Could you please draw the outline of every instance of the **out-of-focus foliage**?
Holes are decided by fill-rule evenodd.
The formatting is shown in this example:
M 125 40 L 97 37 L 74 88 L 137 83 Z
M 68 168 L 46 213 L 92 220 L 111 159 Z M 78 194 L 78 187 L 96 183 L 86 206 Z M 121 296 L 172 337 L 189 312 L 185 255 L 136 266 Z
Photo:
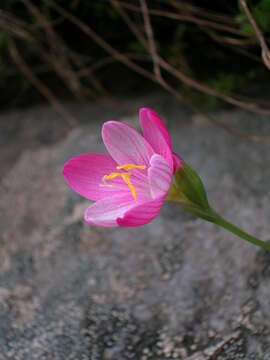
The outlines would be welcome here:
M 241 89 L 244 85 L 252 80 L 256 77 L 256 72 L 253 70 L 249 70 L 248 72 L 242 73 L 219 72 L 216 78 L 209 79 L 207 83 L 209 86 L 224 93 L 225 94 L 229 94 L 236 91 Z M 200 104 L 198 105 L 206 107 L 213 110 L 217 104 L 217 99 L 207 94 L 203 94 L 198 96 L 194 99 L 195 103 Z
M 40 22 L 27 7 L 22 0 L 1 0 L 0 9 L 6 14 L 22 22 L 23 29 L 29 33 L 31 40 L 20 39 L 17 35 L 8 33 L 0 24 L 0 90 L 3 95 L 0 100 L 0 106 L 9 103 L 15 96 L 19 103 L 26 103 L 31 99 L 35 100 L 34 92 L 29 96 L 30 86 L 26 87 L 20 71 L 8 52 L 9 37 L 13 38 L 23 59 L 34 74 L 60 97 L 81 96 L 88 99 L 89 94 L 126 92 L 130 90 L 135 91 L 142 91 L 152 85 L 146 80 L 109 58 L 108 53 L 83 33 L 80 29 L 51 7 L 50 0 L 29 0 L 39 11 L 59 39 L 59 43 L 43 28 Z M 248 89 L 250 84 L 266 71 L 260 59 L 260 49 L 248 20 L 238 0 L 221 0 L 217 1 L 203 0 L 147 0 L 158 53 L 179 71 L 225 94 Z M 89 26 L 110 45 L 122 53 L 128 56 L 148 70 L 152 70 L 152 63 L 147 50 L 133 34 L 109 0 L 92 1 L 86 0 L 54 0 L 72 15 Z M 258 25 L 265 36 L 269 36 L 270 24 L 270 0 L 249 0 L 248 5 Z M 140 0 L 121 0 L 120 3 L 128 6 L 123 8 L 137 28 L 145 35 L 143 17 L 140 11 Z M 172 80 L 173 87 L 186 91 L 195 102 L 211 107 L 216 105 L 215 97 L 204 94 L 189 92 L 185 84 Z M 176 15 L 180 18 L 174 17 L 166 16 L 167 12 Z M 19 88 L 23 96 L 17 97 Z M 57 53 L 61 47 L 62 54 Z M 224 25 L 224 30 L 218 27 Z M 206 21 L 205 25 L 199 21 Z M 251 41 L 246 45 L 246 40 Z
M 261 0 L 259 1 L 251 1 L 249 2 L 250 8 L 256 22 L 264 33 L 269 33 L 270 31 L 270 0 Z M 236 19 L 240 26 L 240 29 L 248 34 L 254 35 L 254 31 L 247 18 L 241 6 L 239 6 L 239 15 L 236 16 Z

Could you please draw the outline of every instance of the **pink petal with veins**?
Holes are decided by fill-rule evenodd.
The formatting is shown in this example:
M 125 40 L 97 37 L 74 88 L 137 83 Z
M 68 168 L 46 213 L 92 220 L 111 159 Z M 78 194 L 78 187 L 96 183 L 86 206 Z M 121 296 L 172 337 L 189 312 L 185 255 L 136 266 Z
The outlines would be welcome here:
M 118 217 L 117 219 L 117 223 L 119 226 L 126 227 L 135 227 L 143 225 L 148 223 L 152 221 L 158 214 L 165 199 L 165 196 L 163 196 L 138 205 L 130 209 L 125 211 L 123 215 Z
M 131 164 L 143 165 L 148 166 L 150 159 L 154 152 L 152 148 L 149 144 L 139 132 L 130 126 L 121 122 L 115 121 L 109 121 L 104 123 L 102 130 L 102 137 L 105 145 L 108 151 L 111 156 L 119 165 L 133 163 Z
M 107 186 L 104 186 L 103 179 L 104 175 L 108 174 L 111 172 L 115 171 L 117 164 L 109 155 L 92 153 L 87 154 L 82 154 L 72 158 L 65 163 L 63 171 L 63 175 L 68 185 L 75 191 L 85 198 L 92 200 L 99 200 L 114 194 L 120 191 L 128 192 L 129 191 L 126 184 L 125 185 L 121 179 L 116 179 Z
M 169 189 L 171 183 L 172 177 L 172 171 L 167 161 L 161 156 L 157 154 L 156 154 L 154 155 L 153 155 L 150 161 L 150 166 L 148 169 L 148 175 L 151 193 L 152 197 L 154 198 L 166 195 Z
M 86 222 L 92 225 L 106 227 L 115 227 L 119 226 L 117 222 L 117 219 L 125 214 L 130 208 L 134 207 L 135 202 L 131 194 L 123 195 L 124 194 L 119 194 L 114 196 L 100 200 L 91 205 L 86 211 L 84 217 Z
M 145 138 L 150 144 L 156 153 L 157 153 L 164 157 L 170 165 L 173 170 L 172 148 L 172 145 L 170 136 L 168 131 L 165 125 L 159 116 L 152 110 L 148 108 L 141 108 L 140 111 L 140 121 L 143 134 Z

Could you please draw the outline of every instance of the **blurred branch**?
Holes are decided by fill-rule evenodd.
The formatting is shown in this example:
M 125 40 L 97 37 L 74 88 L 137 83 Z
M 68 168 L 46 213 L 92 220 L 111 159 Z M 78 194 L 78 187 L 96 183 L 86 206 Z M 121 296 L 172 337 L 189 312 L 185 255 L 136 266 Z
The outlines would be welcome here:
M 208 94 L 227 102 L 231 104 L 250 111 L 255 112 L 266 114 L 270 115 L 270 109 L 268 108 L 265 109 L 260 107 L 250 99 L 247 101 L 240 100 L 235 97 L 228 95 L 208 86 L 208 85 L 203 84 L 188 76 L 168 63 L 168 62 L 159 56 L 157 56 L 157 59 L 161 68 L 162 68 L 177 79 L 184 83 L 186 85 L 200 92 Z M 118 1 L 118 5 L 119 6 L 115 7 L 118 12 L 133 33 L 144 48 L 148 51 L 148 44 L 146 40 L 141 32 L 133 22 L 129 16 L 126 12 L 121 6 Z M 159 84 L 161 79 L 158 79 Z M 113 0 L 114 4 L 116 0 Z
M 215 12 L 207 10 L 205 10 L 199 6 L 197 6 L 188 2 L 181 0 L 172 0 L 170 1 L 174 3 L 174 7 L 176 7 L 180 10 L 186 12 L 192 13 L 208 19 L 229 24 L 231 24 L 235 25 L 235 21 L 234 17 L 228 16 Z
M 6 33 L 11 35 L 31 42 L 32 38 L 29 33 L 25 28 L 25 23 L 21 21 L 20 21 L 2 10 L 0 10 L 0 28 L 2 28 Z
M 69 60 L 69 50 L 64 43 L 61 38 L 57 35 L 53 29 L 51 24 L 42 14 L 39 9 L 35 6 L 28 0 L 21 0 L 36 20 L 38 24 L 45 32 L 48 38 L 48 43 L 51 48 L 51 52 L 49 53 L 44 52 L 43 55 L 47 60 L 53 67 L 55 71 L 59 76 L 64 81 L 66 85 L 77 98 L 81 98 L 82 94 L 82 87 L 68 60 Z
M 11 56 L 14 61 L 31 84 L 38 89 L 38 90 L 52 105 L 56 110 L 59 113 L 68 121 L 69 125 L 73 127 L 77 125 L 75 118 L 70 114 L 49 89 L 46 85 L 45 85 L 35 76 L 31 70 L 27 65 L 20 54 L 18 50 L 14 41 L 10 37 L 8 43 L 8 48 Z
M 78 76 L 83 78 L 89 76 L 89 74 L 93 74 L 96 71 L 118 60 L 111 56 L 107 56 L 103 58 L 88 66 L 81 68 L 78 72 Z M 142 61 L 150 61 L 151 59 L 149 55 L 140 54 L 134 53 L 123 53 L 124 56 L 131 60 Z
M 52 27 L 52 25 L 42 14 L 39 9 L 28 0 L 21 0 L 37 22 L 37 26 L 45 32 L 48 41 L 43 46 L 43 42 L 38 37 L 31 34 L 32 30 L 29 24 L 17 19 L 12 15 L 4 12 L 0 12 L 0 27 L 12 36 L 24 41 L 30 43 L 29 49 L 37 55 L 38 55 L 42 62 L 45 61 L 48 65 L 42 65 L 37 68 L 38 72 L 41 73 L 39 68 L 43 68 L 43 72 L 50 72 L 54 71 L 62 80 L 66 86 L 76 98 L 81 99 L 85 95 L 95 97 L 90 88 L 84 88 L 80 82 L 80 80 L 73 68 L 73 64 L 79 68 L 84 65 L 89 58 L 76 53 L 67 47 L 63 40 L 57 35 Z M 93 76 L 89 76 L 90 83 L 95 90 L 102 94 L 106 94 L 106 92 L 98 80 Z M 50 50 L 49 51 L 45 46 L 49 46 Z
M 87 35 L 97 44 L 113 57 L 128 67 L 144 77 L 151 80 L 153 79 L 153 75 L 150 72 L 139 66 L 137 64 L 130 60 L 120 52 L 114 48 L 109 44 L 91 28 L 79 19 L 70 13 L 62 7 L 51 0 L 49 0 L 50 5 L 63 16 L 74 24 L 79 28 Z
M 213 30 L 207 29 L 203 27 L 200 28 L 207 33 L 211 38 L 220 43 L 233 45 L 233 46 L 237 47 L 241 46 L 242 47 L 246 47 L 252 45 L 253 45 L 257 42 L 252 38 L 247 38 L 241 39 L 243 38 L 238 38 L 230 37 L 218 34 L 219 33 Z
M 0 27 L 12 37 L 8 45 L 10 54 L 14 62 L 24 75 L 63 115 L 68 113 L 52 92 L 37 76 L 35 71 L 41 66 L 41 71 L 53 71 L 63 82 L 66 87 L 79 99 L 83 95 L 95 95 L 94 91 L 109 96 L 94 72 L 114 61 L 121 63 L 138 74 L 158 85 L 189 106 L 193 111 L 212 123 L 235 135 L 258 141 L 267 138 L 254 135 L 249 135 L 218 122 L 210 116 L 201 112 L 191 101 L 184 92 L 175 88 L 175 84 L 180 84 L 198 92 L 209 95 L 243 109 L 257 113 L 270 114 L 269 104 L 227 93 L 207 85 L 188 75 L 183 66 L 172 65 L 165 57 L 158 53 L 153 27 L 154 16 L 164 17 L 196 24 L 199 29 L 203 31 L 215 41 L 225 46 L 229 46 L 236 51 L 243 53 L 248 56 L 258 59 L 246 50 L 246 46 L 254 43 L 254 39 L 238 28 L 234 20 L 227 16 L 207 11 L 184 0 L 168 0 L 166 9 L 172 8 L 173 12 L 148 8 L 147 0 L 140 0 L 140 7 L 120 0 L 109 0 L 136 38 L 145 51 L 145 54 L 126 53 L 127 49 L 120 51 L 109 43 L 90 26 L 54 0 L 46 0 L 46 4 L 50 5 L 53 14 L 63 21 L 67 20 L 76 26 L 110 56 L 93 63 L 91 56 L 86 56 L 72 51 L 62 37 L 58 35 L 54 27 L 55 21 L 47 17 L 32 0 L 21 0 L 34 22 L 27 23 L 17 19 L 15 15 L 9 14 L 0 10 Z M 26 55 L 21 53 L 14 40 L 18 38 L 28 45 L 28 54 L 37 54 L 40 64 L 35 64 L 35 68 L 30 67 L 24 59 Z M 144 29 L 137 24 L 133 19 L 134 12 L 142 16 Z M 153 68 L 149 68 L 149 62 L 153 62 Z
M 247 49 L 246 50 L 246 46 L 253 45 L 254 43 L 254 39 L 250 38 L 245 38 L 243 39 L 230 37 L 222 35 L 220 35 L 217 31 L 211 30 L 201 26 L 200 29 L 206 33 L 210 38 L 222 46 L 225 47 L 229 48 L 236 53 L 238 53 L 254 61 L 261 63 L 261 58 L 258 56 L 254 54 Z
M 181 14 L 178 14 L 166 11 L 153 9 L 149 9 L 149 14 L 154 15 L 152 16 L 166 17 L 171 19 L 184 21 L 194 23 L 204 32 L 208 34 L 212 39 L 223 45 L 226 43 L 230 45 L 233 45 L 232 49 L 236 52 L 242 53 L 253 59 L 258 59 L 255 55 L 250 53 L 244 49 L 240 49 L 239 46 L 245 47 L 256 43 L 257 42 L 246 33 L 232 26 L 228 26 L 224 27 L 221 23 L 216 26 L 216 23 L 210 22 L 205 22 L 205 20 L 197 17 L 199 13 L 207 18 L 207 14 L 210 19 L 214 19 L 219 20 L 223 19 L 225 23 L 230 23 L 235 25 L 235 21 L 231 18 L 216 14 L 212 14 L 205 11 L 201 10 L 201 8 L 181 1 L 174 1 L 174 5 L 179 11 L 181 8 Z M 117 1 L 122 7 L 140 14 L 141 10 L 138 6 L 119 1 Z M 232 34 L 238 37 L 231 37 L 219 34 L 219 32 L 228 32 Z M 189 9 L 191 14 L 195 13 L 197 16 L 182 14 L 183 10 L 187 11 L 185 10 Z
M 231 135 L 257 142 L 266 141 L 270 140 L 269 136 L 253 134 L 249 134 L 238 129 L 229 126 L 216 120 L 216 119 L 208 114 L 206 114 L 201 111 L 196 107 L 190 103 L 190 100 L 186 98 L 182 95 L 176 90 L 171 87 L 164 81 L 161 86 L 170 93 L 177 99 L 181 101 L 185 100 L 186 104 L 190 107 L 192 111 L 198 115 L 204 120 L 213 124 L 218 127 L 222 129 Z M 88 75 L 88 71 L 94 72 L 116 61 L 116 59 L 110 56 L 109 56 L 102 59 L 88 68 L 82 69 L 80 73 L 80 76 Z M 137 60 L 142 61 L 152 61 L 151 57 L 148 55 L 129 54 L 125 54 L 128 58 Z
M 151 55 L 153 61 L 154 67 L 154 72 L 156 77 L 160 79 L 161 79 L 161 73 L 160 69 L 158 56 L 156 47 L 156 43 L 155 43 L 153 30 L 152 28 L 150 19 L 147 5 L 146 0 L 140 0 L 141 4 L 141 7 L 143 15 L 145 30 L 146 33 L 148 38 L 149 47 L 149 51 Z
M 262 54 L 262 58 L 263 62 L 268 69 L 270 70 L 270 53 L 269 49 L 262 32 L 261 31 L 254 18 L 247 5 L 246 0 L 240 0 L 240 3 L 253 29 L 259 43 L 260 43 Z
M 203 26 L 214 29 L 234 34 L 240 36 L 245 37 L 249 37 L 249 35 L 242 31 L 234 27 L 216 22 L 208 20 L 202 19 L 193 15 L 189 15 L 167 11 L 155 9 L 149 9 L 149 14 L 155 16 L 168 18 L 174 20 L 179 20 L 196 24 L 197 25 Z M 118 1 L 124 9 L 125 8 L 134 12 L 141 13 L 141 9 L 137 6 L 132 4 L 126 4 L 128 3 Z M 176 9 L 179 10 L 179 8 Z
M 166 11 L 157 10 L 153 9 L 149 9 L 149 14 L 155 16 L 166 17 L 171 19 L 185 21 L 189 22 L 193 22 L 203 31 L 209 34 L 213 34 L 213 38 L 218 39 L 219 37 L 219 42 L 223 41 L 236 46 L 246 46 L 251 45 L 255 43 L 254 39 L 252 38 L 246 33 L 232 26 L 228 26 L 224 27 L 222 24 L 211 22 L 207 22 L 203 19 L 195 17 L 190 15 L 182 14 L 183 10 L 192 9 L 196 15 L 200 14 L 204 14 L 205 17 L 207 13 L 203 11 L 199 11 L 200 7 L 199 7 L 185 3 L 184 8 L 181 0 L 178 4 L 175 0 L 173 3 L 175 7 L 179 10 L 181 10 L 181 14 L 178 14 Z M 118 1 L 124 9 L 126 8 L 135 12 L 141 12 L 140 8 L 134 5 L 128 4 Z M 222 35 L 218 35 L 218 32 L 228 32 L 241 37 L 230 37 Z M 214 15 L 217 19 L 222 18 L 222 16 Z M 236 24 L 232 20 L 231 23 Z
M 51 6 L 63 16 L 68 19 L 77 26 L 94 41 L 111 55 L 116 60 L 121 62 L 139 74 L 142 75 L 156 83 L 172 94 L 178 99 L 185 102 L 195 112 L 208 121 L 218 125 L 218 122 L 202 112 L 193 105 L 190 102 L 184 95 L 177 91 L 166 82 L 140 66 L 136 64 L 126 56 L 114 48 L 104 40 L 93 30 L 79 19 L 54 2 L 55 1 L 50 1 Z M 121 7 L 121 12 L 127 20 L 127 22 L 131 29 L 134 29 L 134 33 L 137 34 L 139 39 L 143 42 L 141 43 L 147 46 L 147 42 L 141 33 Z M 235 100 L 233 101 L 240 104 L 243 107 L 256 112 L 265 112 L 269 114 L 270 110 L 264 109 L 257 109 L 256 104 L 251 104 Z M 159 57 L 158 58 L 159 64 L 167 70 L 178 76 L 178 71 L 172 67 Z M 240 131 L 235 130 L 227 126 L 222 124 L 221 127 L 228 132 L 239 135 Z M 260 137 L 256 135 L 252 135 L 241 133 L 241 136 L 247 138 L 254 140 L 258 140 Z
M 216 27 L 215 23 L 209 23 L 204 21 L 203 19 L 184 14 L 178 14 L 166 11 L 161 10 L 149 9 L 149 14 L 154 15 L 152 16 L 166 17 L 170 19 L 190 22 L 194 22 L 201 30 L 209 34 L 210 33 L 215 34 L 214 36 L 220 40 L 224 39 L 222 40 L 236 46 L 244 46 L 253 45 L 255 42 L 248 34 L 238 29 L 231 27 L 226 26 L 225 28 L 219 24 Z M 116 2 L 123 7 L 134 12 L 140 13 L 141 9 L 135 5 L 129 4 L 119 1 Z M 228 32 L 241 37 L 230 37 L 222 35 L 218 35 L 218 31 L 224 32 Z M 191 8 L 197 8 L 193 4 Z M 187 5 L 189 9 L 191 5 Z

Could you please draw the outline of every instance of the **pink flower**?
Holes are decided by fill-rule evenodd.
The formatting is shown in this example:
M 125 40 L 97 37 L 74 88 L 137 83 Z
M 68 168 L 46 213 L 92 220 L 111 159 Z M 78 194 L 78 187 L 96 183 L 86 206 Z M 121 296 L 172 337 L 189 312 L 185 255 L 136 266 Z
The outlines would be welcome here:
M 104 123 L 102 130 L 102 137 L 109 154 L 88 153 L 74 157 L 65 163 L 63 173 L 67 183 L 72 189 L 84 197 L 97 202 L 88 207 L 85 213 L 85 219 L 89 224 L 106 227 L 126 226 L 131 227 L 143 225 L 153 220 L 159 212 L 168 192 L 174 172 L 183 165 L 183 161 L 172 152 L 172 142 L 167 128 L 157 113 L 147 108 L 141 108 L 140 113 L 140 122 L 144 137 L 136 130 L 127 124 L 117 121 L 109 121 Z

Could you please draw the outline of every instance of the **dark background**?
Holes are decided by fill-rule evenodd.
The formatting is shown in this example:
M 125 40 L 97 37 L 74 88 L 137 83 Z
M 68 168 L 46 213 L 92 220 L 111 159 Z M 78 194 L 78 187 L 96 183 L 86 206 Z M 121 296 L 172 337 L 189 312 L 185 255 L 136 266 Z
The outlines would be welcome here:
M 1 109 L 22 106 L 29 106 L 46 100 L 53 103 L 55 98 L 60 102 L 68 100 L 84 101 L 95 100 L 101 97 L 110 98 L 125 95 L 143 94 L 149 91 L 160 89 L 160 85 L 135 72 L 112 57 L 106 48 L 82 30 L 79 25 L 89 27 L 105 42 L 143 68 L 151 72 L 153 67 L 149 52 L 134 35 L 121 15 L 123 11 L 138 31 L 146 37 L 145 26 L 140 1 L 96 1 L 80 0 L 66 1 L 2 0 L 0 7 L 0 105 Z M 262 101 L 265 93 L 264 88 L 270 73 L 261 60 L 261 50 L 253 30 L 238 1 L 205 1 L 160 0 L 158 1 L 146 1 L 158 54 L 182 74 L 224 94 L 230 94 L 255 96 Z M 217 97 L 213 96 L 207 91 L 200 91 L 173 76 L 163 69 L 162 76 L 175 91 L 194 105 L 212 110 L 217 104 Z M 254 0 L 247 3 L 266 41 L 269 35 L 270 23 L 270 0 Z M 221 105 L 227 106 L 224 100 Z

